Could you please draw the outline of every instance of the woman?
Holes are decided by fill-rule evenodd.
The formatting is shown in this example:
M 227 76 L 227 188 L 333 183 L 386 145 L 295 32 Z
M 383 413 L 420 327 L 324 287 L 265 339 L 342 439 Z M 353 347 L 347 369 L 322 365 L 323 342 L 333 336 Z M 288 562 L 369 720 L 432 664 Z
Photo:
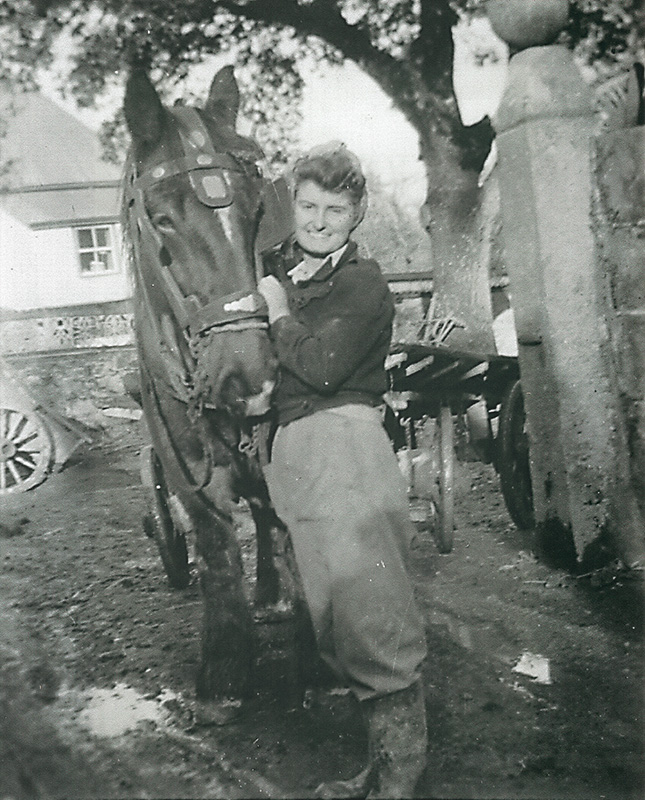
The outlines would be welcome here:
M 280 376 L 274 399 L 279 421 L 266 476 L 273 504 L 289 529 L 321 656 L 357 695 L 367 722 L 370 746 L 370 764 L 357 778 L 321 785 L 318 796 L 410 797 L 425 764 L 427 736 L 420 668 L 426 653 L 425 631 L 405 565 L 412 532 L 405 483 L 381 420 L 379 406 L 387 386 L 384 362 L 390 345 L 394 304 L 377 262 L 360 257 L 350 235 L 363 218 L 366 206 L 365 179 L 357 158 L 342 145 L 333 143 L 315 149 L 296 162 L 291 179 L 296 234 L 267 254 L 259 290 L 267 302 L 271 334 L 279 363 Z

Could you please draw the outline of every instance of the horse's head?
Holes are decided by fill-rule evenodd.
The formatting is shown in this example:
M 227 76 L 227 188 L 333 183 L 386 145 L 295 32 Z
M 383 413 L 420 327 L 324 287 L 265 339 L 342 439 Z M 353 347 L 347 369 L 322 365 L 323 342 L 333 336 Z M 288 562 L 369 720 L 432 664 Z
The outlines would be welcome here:
M 139 312 L 155 318 L 147 327 L 148 351 L 157 346 L 163 350 L 182 354 L 183 363 L 192 363 L 189 378 L 204 402 L 241 416 L 265 413 L 274 383 L 276 364 L 270 346 L 262 298 L 256 293 L 256 241 L 265 183 L 258 168 L 262 154 L 255 143 L 235 132 L 240 93 L 231 68 L 227 66 L 214 77 L 205 107 L 200 110 L 179 105 L 167 110 L 143 70 L 133 69 L 127 83 L 124 110 L 132 141 L 125 194 L 127 227 L 134 242 L 135 272 Z

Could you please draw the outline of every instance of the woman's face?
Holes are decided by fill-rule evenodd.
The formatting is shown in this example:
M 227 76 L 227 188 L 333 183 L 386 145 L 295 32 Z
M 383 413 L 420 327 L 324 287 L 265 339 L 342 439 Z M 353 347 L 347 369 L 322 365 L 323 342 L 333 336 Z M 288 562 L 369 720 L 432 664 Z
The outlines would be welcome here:
M 347 242 L 351 233 L 360 221 L 360 210 L 349 191 L 332 192 L 325 190 L 312 180 L 306 180 L 297 187 L 294 202 L 295 231 L 296 239 L 305 252 L 316 257 L 325 257 L 343 247 Z

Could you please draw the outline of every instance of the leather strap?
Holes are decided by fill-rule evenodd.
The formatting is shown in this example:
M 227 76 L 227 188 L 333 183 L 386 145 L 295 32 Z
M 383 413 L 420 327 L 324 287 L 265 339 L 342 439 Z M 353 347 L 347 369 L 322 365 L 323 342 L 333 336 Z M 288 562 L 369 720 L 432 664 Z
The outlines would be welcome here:
M 217 299 L 200 308 L 192 315 L 189 325 L 189 329 L 191 336 L 199 335 L 207 330 L 234 322 L 252 319 L 266 320 L 268 316 L 268 309 L 264 298 L 256 291 L 249 292 L 245 290 L 233 293 Z
M 267 308 L 263 298 L 256 291 L 241 291 L 217 299 L 205 305 L 194 295 L 185 295 L 168 267 L 162 264 L 159 257 L 163 244 L 148 215 L 144 201 L 144 191 L 159 182 L 179 174 L 188 174 L 193 189 L 201 202 L 210 207 L 225 207 L 232 202 L 231 188 L 222 171 L 251 172 L 261 178 L 255 160 L 260 154 L 249 150 L 249 165 L 227 153 L 216 151 L 207 128 L 198 112 L 190 107 L 178 106 L 171 110 L 178 123 L 184 153 L 182 157 L 157 165 L 139 176 L 135 176 L 134 165 L 126 187 L 131 231 L 140 236 L 170 307 L 181 327 L 194 337 L 214 328 L 224 329 L 226 325 L 248 322 L 250 328 L 267 319 Z

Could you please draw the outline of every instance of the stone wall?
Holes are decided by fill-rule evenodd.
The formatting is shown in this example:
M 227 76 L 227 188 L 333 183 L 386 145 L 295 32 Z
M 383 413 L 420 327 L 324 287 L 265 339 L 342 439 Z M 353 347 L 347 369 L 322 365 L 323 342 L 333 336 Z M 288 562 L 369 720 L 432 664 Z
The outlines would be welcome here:
M 136 410 L 136 404 L 126 390 L 126 382 L 137 375 L 136 351 L 133 346 L 87 349 L 72 351 L 14 355 L 6 359 L 11 369 L 35 401 L 42 405 L 45 410 L 50 409 L 95 431 L 106 430 L 112 426 L 114 418 L 110 416 L 110 409 Z
M 610 336 L 627 424 L 631 475 L 637 498 L 645 515 L 645 127 L 639 126 L 604 133 L 595 140 L 594 167 L 595 188 L 594 199 L 594 228 L 600 256 L 600 271 L 604 279 Z
M 113 347 L 133 344 L 133 316 L 130 302 L 126 301 L 98 307 L 84 307 L 61 309 L 45 309 L 24 313 L 4 314 L 0 321 L 0 335 L 2 342 L 2 351 L 5 355 L 104 347 Z
M 75 422 L 79 422 L 98 434 L 108 433 L 136 414 L 138 407 L 129 392 L 138 382 L 137 358 L 130 307 L 99 308 L 46 310 L 0 319 L 3 356 L 11 370 L 34 400 L 44 408 Z M 431 304 L 432 284 L 430 275 L 409 273 L 388 277 L 395 298 L 396 310 L 394 342 L 416 342 Z

